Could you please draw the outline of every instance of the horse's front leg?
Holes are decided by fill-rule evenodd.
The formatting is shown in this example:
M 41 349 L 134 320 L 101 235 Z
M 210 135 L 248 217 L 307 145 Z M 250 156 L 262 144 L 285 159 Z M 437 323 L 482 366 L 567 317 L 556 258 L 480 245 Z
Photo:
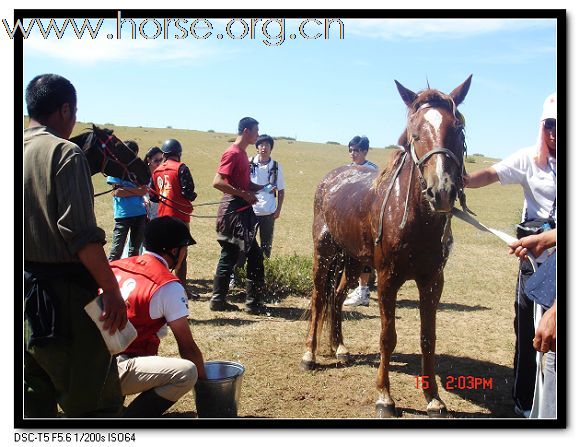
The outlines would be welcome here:
M 389 374 L 390 359 L 397 342 L 397 337 L 395 325 L 395 308 L 397 292 L 402 284 L 392 284 L 393 280 L 385 271 L 378 271 L 378 294 L 381 322 L 380 347 L 381 358 L 377 378 L 377 387 L 380 394 L 375 406 L 378 418 L 387 418 L 396 417 L 397 413 L 395 403 L 391 396 Z
M 442 293 L 444 282 L 444 277 L 442 269 L 438 274 L 426 279 L 417 279 L 416 281 L 420 295 L 421 340 L 422 362 L 422 374 L 425 385 L 423 388 L 424 395 L 427 401 L 427 412 L 429 417 L 446 417 L 448 413 L 445 405 L 439 396 L 435 373 L 436 322 L 436 311 Z

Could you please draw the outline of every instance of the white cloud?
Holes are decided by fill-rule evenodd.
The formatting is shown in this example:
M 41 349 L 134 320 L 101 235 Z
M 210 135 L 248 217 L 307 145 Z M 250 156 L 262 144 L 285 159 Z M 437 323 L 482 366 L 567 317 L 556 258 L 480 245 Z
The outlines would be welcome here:
M 366 19 L 345 20 L 345 33 L 359 36 L 379 38 L 390 40 L 407 39 L 418 39 L 436 36 L 442 38 L 459 38 L 490 33 L 500 31 L 512 31 L 530 28 L 538 28 L 555 27 L 556 19 L 535 20 L 527 19 Z
M 95 39 L 91 39 L 87 31 L 81 39 L 77 38 L 72 30 L 68 30 L 60 40 L 53 34 L 45 40 L 36 29 L 24 42 L 24 56 L 40 56 L 86 64 L 94 64 L 106 61 L 132 60 L 136 63 L 143 63 L 167 61 L 173 61 L 180 64 L 186 64 L 204 59 L 212 56 L 229 54 L 233 51 L 224 46 L 210 45 L 189 35 L 184 39 L 176 38 L 177 31 L 173 28 L 168 33 L 168 38 L 163 40 L 163 33 L 156 39 L 151 38 L 147 39 L 138 33 L 134 39 L 131 38 L 131 28 L 123 29 L 120 40 L 116 38 L 116 29 L 109 23 L 105 22 Z M 153 28 L 147 31 L 150 37 L 156 32 Z M 205 32 L 201 31 L 200 36 Z

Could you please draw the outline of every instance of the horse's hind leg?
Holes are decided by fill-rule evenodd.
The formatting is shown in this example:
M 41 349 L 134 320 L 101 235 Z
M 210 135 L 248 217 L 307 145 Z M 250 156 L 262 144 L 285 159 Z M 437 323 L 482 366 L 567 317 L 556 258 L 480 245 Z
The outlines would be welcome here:
M 359 276 L 362 267 L 358 261 L 353 258 L 347 257 L 344 263 L 344 270 L 340 282 L 336 291 L 336 296 L 335 307 L 333 309 L 336 321 L 332 328 L 333 347 L 336 347 L 336 356 L 339 363 L 346 364 L 350 363 L 350 354 L 343 341 L 342 324 L 342 307 L 347 295 L 348 288 L 353 286 Z
M 429 417 L 446 417 L 448 413 L 445 405 L 438 394 L 438 389 L 435 377 L 435 369 L 434 365 L 435 361 L 436 333 L 436 311 L 442 293 L 444 281 L 443 271 L 427 279 L 416 280 L 420 295 L 421 340 L 422 362 L 422 373 L 423 379 L 427 382 L 426 387 L 423 387 L 423 391 L 428 404 L 427 409 L 427 413 Z

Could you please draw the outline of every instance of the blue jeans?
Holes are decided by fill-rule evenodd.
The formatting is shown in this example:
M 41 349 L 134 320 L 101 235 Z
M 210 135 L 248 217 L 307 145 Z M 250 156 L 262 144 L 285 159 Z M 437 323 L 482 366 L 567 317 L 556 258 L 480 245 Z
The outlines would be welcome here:
M 108 259 L 110 262 L 121 258 L 126 240 L 130 231 L 130 239 L 128 255 L 129 257 L 139 255 L 140 248 L 143 241 L 146 221 L 146 214 L 143 215 L 125 218 L 119 218 L 115 219 L 115 226 L 113 232 L 113 236 L 110 253 Z

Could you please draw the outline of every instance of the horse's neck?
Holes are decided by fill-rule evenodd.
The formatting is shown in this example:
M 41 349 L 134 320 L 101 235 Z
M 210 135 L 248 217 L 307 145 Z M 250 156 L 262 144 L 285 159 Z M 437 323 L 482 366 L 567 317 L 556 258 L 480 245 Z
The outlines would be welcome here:
M 443 230 L 446 221 L 445 216 L 433 211 L 423 194 L 421 182 L 415 165 L 410 154 L 407 152 L 406 158 L 398 176 L 400 192 L 401 208 L 403 212 L 401 220 L 405 227 L 414 228 L 422 232 L 426 230 L 432 231 Z M 389 186 L 396 169 L 401 159 L 397 158 L 393 164 L 393 168 L 390 175 L 386 176 L 377 192 L 383 197 L 388 191 Z M 392 191 L 389 200 L 395 200 Z

